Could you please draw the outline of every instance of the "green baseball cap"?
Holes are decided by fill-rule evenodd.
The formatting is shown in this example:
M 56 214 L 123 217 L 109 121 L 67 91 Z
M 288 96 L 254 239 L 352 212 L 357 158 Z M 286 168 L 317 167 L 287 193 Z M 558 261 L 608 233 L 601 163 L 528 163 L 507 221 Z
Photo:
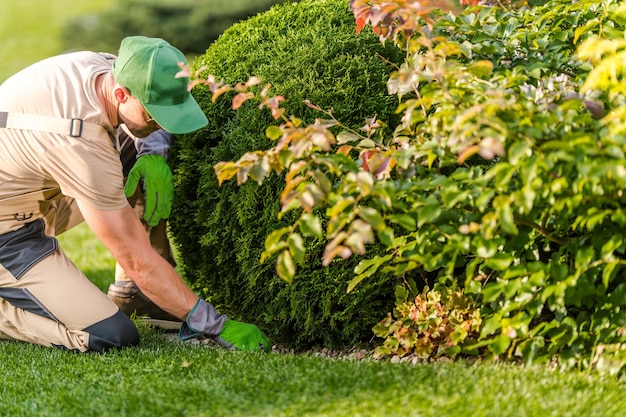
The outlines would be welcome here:
M 175 76 L 181 69 L 177 63 L 188 64 L 185 56 L 177 49 L 161 38 L 151 38 L 143 36 L 129 36 L 122 40 L 117 58 L 113 64 L 113 74 L 117 83 L 129 90 L 131 94 L 139 100 L 152 117 L 164 130 L 174 134 L 183 134 L 195 131 L 207 125 L 208 121 L 204 113 L 188 90 L 189 77 L 176 78 Z

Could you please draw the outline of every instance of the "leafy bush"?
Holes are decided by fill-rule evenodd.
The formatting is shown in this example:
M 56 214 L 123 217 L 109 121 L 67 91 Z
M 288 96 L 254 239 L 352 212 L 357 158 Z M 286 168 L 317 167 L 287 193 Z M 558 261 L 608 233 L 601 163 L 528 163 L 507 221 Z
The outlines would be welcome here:
M 239 318 L 255 322 L 275 339 L 296 347 L 303 347 L 318 342 L 330 346 L 340 346 L 371 338 L 371 327 L 393 306 L 394 276 L 382 274 L 351 294 L 346 294 L 345 287 L 356 264 L 353 260 L 323 268 L 319 260 L 323 249 L 323 240 L 311 238 L 302 241 L 309 251 L 297 279 L 289 286 L 275 274 L 275 257 L 260 264 L 264 237 L 294 220 L 292 215 L 278 218 L 284 180 L 275 174 L 262 185 L 248 183 L 241 187 L 230 183 L 219 186 L 213 167 L 217 162 L 238 158 L 248 151 L 270 148 L 272 142 L 264 135 L 266 127 L 274 121 L 269 112 L 252 103 L 245 103 L 235 112 L 226 98 L 213 103 L 209 89 L 197 87 L 193 92 L 209 118 L 209 126 L 203 130 L 177 139 L 173 152 L 177 193 L 171 223 L 188 280 L 222 310 Z M 313 123 L 318 113 L 305 104 L 304 99 L 330 109 L 348 125 L 359 127 L 364 118 L 377 115 L 394 121 L 397 99 L 386 94 L 386 81 L 394 67 L 390 62 L 401 62 L 405 53 L 394 46 L 383 46 L 371 31 L 356 38 L 354 21 L 345 0 L 308 0 L 294 4 L 283 4 L 228 29 L 194 64 L 195 70 L 205 66 L 204 74 L 212 74 L 228 83 L 244 83 L 253 75 L 272 85 L 272 91 L 287 97 L 283 107 L 307 123 Z
M 364 284 L 382 272 L 409 278 L 426 271 L 438 274 L 438 287 L 461 288 L 481 309 L 482 326 L 478 343 L 464 348 L 497 358 L 521 358 L 527 363 L 556 361 L 561 367 L 589 367 L 618 372 L 626 362 L 624 254 L 626 248 L 623 188 L 626 184 L 625 100 L 623 90 L 626 8 L 615 1 L 551 1 L 540 7 L 515 11 L 486 7 L 472 7 L 459 14 L 428 13 L 427 0 L 418 14 L 415 3 L 351 0 L 359 31 L 370 21 L 382 41 L 391 40 L 407 49 L 407 61 L 389 79 L 390 90 L 401 97 L 402 122 L 389 135 L 371 123 L 367 139 L 350 130 L 334 135 L 322 128 L 311 130 L 288 121 L 267 133 L 280 139 L 277 147 L 216 166 L 221 181 L 267 164 L 277 171 L 286 171 L 293 193 L 283 197 L 282 216 L 294 219 L 279 238 L 268 236 L 266 254 L 296 252 L 289 244 L 311 234 L 309 225 L 319 223 L 317 208 L 328 206 L 328 228 L 313 235 L 327 239 L 327 263 L 337 256 L 364 255 L 363 245 L 377 238 L 378 245 L 357 265 L 351 287 Z M 318 177 L 331 171 L 337 181 L 313 195 L 300 180 Z M 288 268 L 282 266 L 288 280 L 296 268 Z M 313 140 L 321 135 L 326 139 L 322 147 Z M 300 152 L 307 140 L 314 145 Z M 331 117 L 327 125 L 339 123 Z
M 209 45 L 227 29 L 234 24 L 258 13 L 268 10 L 272 5 L 291 0 L 157 0 L 119 0 L 105 12 L 87 17 L 83 16 L 69 22 L 63 29 L 62 40 L 65 49 L 70 50 L 86 49 L 116 53 L 122 38 L 131 35 L 140 35 L 163 38 L 188 55 L 204 53 Z
M 481 322 L 480 314 L 478 309 L 470 298 L 466 297 L 461 291 L 453 290 L 446 286 L 431 290 L 427 287 L 418 295 L 414 297 L 415 289 L 411 292 L 403 286 L 396 286 L 396 306 L 392 315 L 391 313 L 373 328 L 375 335 L 385 339 L 383 344 L 376 347 L 375 352 L 377 357 L 395 356 L 402 357 L 410 353 L 424 359 L 434 357 L 454 357 L 460 353 L 463 347 L 474 345 L 478 339 Z

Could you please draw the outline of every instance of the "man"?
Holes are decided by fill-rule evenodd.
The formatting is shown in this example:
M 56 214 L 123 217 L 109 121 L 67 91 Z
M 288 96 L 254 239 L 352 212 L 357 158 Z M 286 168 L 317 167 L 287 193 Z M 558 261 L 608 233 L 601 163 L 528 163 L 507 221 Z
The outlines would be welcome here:
M 191 291 L 169 263 L 153 249 L 142 225 L 126 200 L 116 129 L 123 124 L 137 137 L 146 137 L 160 128 L 176 135 L 198 130 L 207 124 L 207 119 L 187 89 L 188 78 L 176 78 L 179 62 L 187 63 L 182 53 L 162 39 L 134 36 L 123 39 L 117 57 L 90 52 L 79 52 L 46 59 L 23 70 L 0 85 L 0 338 L 82 351 L 101 351 L 138 344 L 138 332 L 131 320 L 75 267 L 58 246 L 55 236 L 84 220 L 144 295 L 162 309 L 183 322 L 178 335 L 182 339 L 206 336 L 231 349 L 266 351 L 270 349 L 269 340 L 255 325 L 235 321 L 221 314 Z

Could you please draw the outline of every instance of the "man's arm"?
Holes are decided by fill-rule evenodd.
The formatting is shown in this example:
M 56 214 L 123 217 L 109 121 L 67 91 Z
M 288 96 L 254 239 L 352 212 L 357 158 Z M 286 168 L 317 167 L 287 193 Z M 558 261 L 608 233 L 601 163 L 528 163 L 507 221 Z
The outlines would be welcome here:
M 88 225 L 109 250 L 117 261 L 144 294 L 162 309 L 184 321 L 178 335 L 182 340 L 202 336 L 210 337 L 221 345 L 229 349 L 234 349 L 268 352 L 272 349 L 269 339 L 257 326 L 233 320 L 215 310 L 211 304 L 200 298 L 190 290 L 172 266 L 155 251 L 151 247 L 149 240 L 141 223 L 130 206 L 117 210 L 108 211 L 97 209 L 78 201 L 78 205 Z
M 197 302 L 199 297 L 190 290 L 172 266 L 159 255 L 151 246 L 143 226 L 133 211 L 130 206 L 117 210 L 110 211 L 97 209 L 85 204 L 77 203 L 86 221 L 95 234 L 109 250 L 119 264 L 145 295 L 161 308 L 182 320 L 186 319 L 187 315 Z

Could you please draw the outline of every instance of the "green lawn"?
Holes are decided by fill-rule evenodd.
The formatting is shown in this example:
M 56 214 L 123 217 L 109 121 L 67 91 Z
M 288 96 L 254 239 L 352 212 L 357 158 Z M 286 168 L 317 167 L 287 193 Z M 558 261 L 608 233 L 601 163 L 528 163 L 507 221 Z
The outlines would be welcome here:
M 140 347 L 104 354 L 81 354 L 12 342 L 0 342 L 0 416 L 135 416 L 336 416 L 505 417 L 509 416 L 532 417 L 618 417 L 626 415 L 626 386 L 617 379 L 573 372 L 558 373 L 542 368 L 524 368 L 483 364 L 449 363 L 412 365 L 322 358 L 311 355 L 290 355 L 274 353 L 268 355 L 228 352 L 215 348 L 174 341 L 153 330 L 141 327 L 142 341 Z M 6 0 L 0 15 L 0 33 L 2 37 L 0 81 L 18 69 L 41 58 L 60 52 L 56 36 L 63 20 L 75 15 L 105 8 L 109 1 L 43 0 Z M 89 278 L 104 291 L 113 280 L 114 261 L 84 224 L 60 236 L 61 245 Z
M 2 47 L 0 47 L 0 83 L 19 70 L 41 59 L 63 52 L 59 36 L 63 23 L 79 15 L 85 15 L 108 8 L 115 0 L 7 0 L 2 2 L 2 10 L 0 14 L 0 36 Z
M 213 417 L 258 416 L 337 416 L 392 417 L 396 416 L 435 417 L 505 417 L 509 416 L 616 417 L 625 415 L 626 401 L 624 386 L 615 381 L 573 373 L 558 374 L 542 370 L 489 365 L 468 365 L 461 363 L 410 365 L 325 359 L 307 355 L 256 354 L 227 351 L 169 341 L 158 333 L 142 329 L 142 347 L 104 354 L 80 354 L 10 342 L 0 343 L 0 416 L 209 416 Z

